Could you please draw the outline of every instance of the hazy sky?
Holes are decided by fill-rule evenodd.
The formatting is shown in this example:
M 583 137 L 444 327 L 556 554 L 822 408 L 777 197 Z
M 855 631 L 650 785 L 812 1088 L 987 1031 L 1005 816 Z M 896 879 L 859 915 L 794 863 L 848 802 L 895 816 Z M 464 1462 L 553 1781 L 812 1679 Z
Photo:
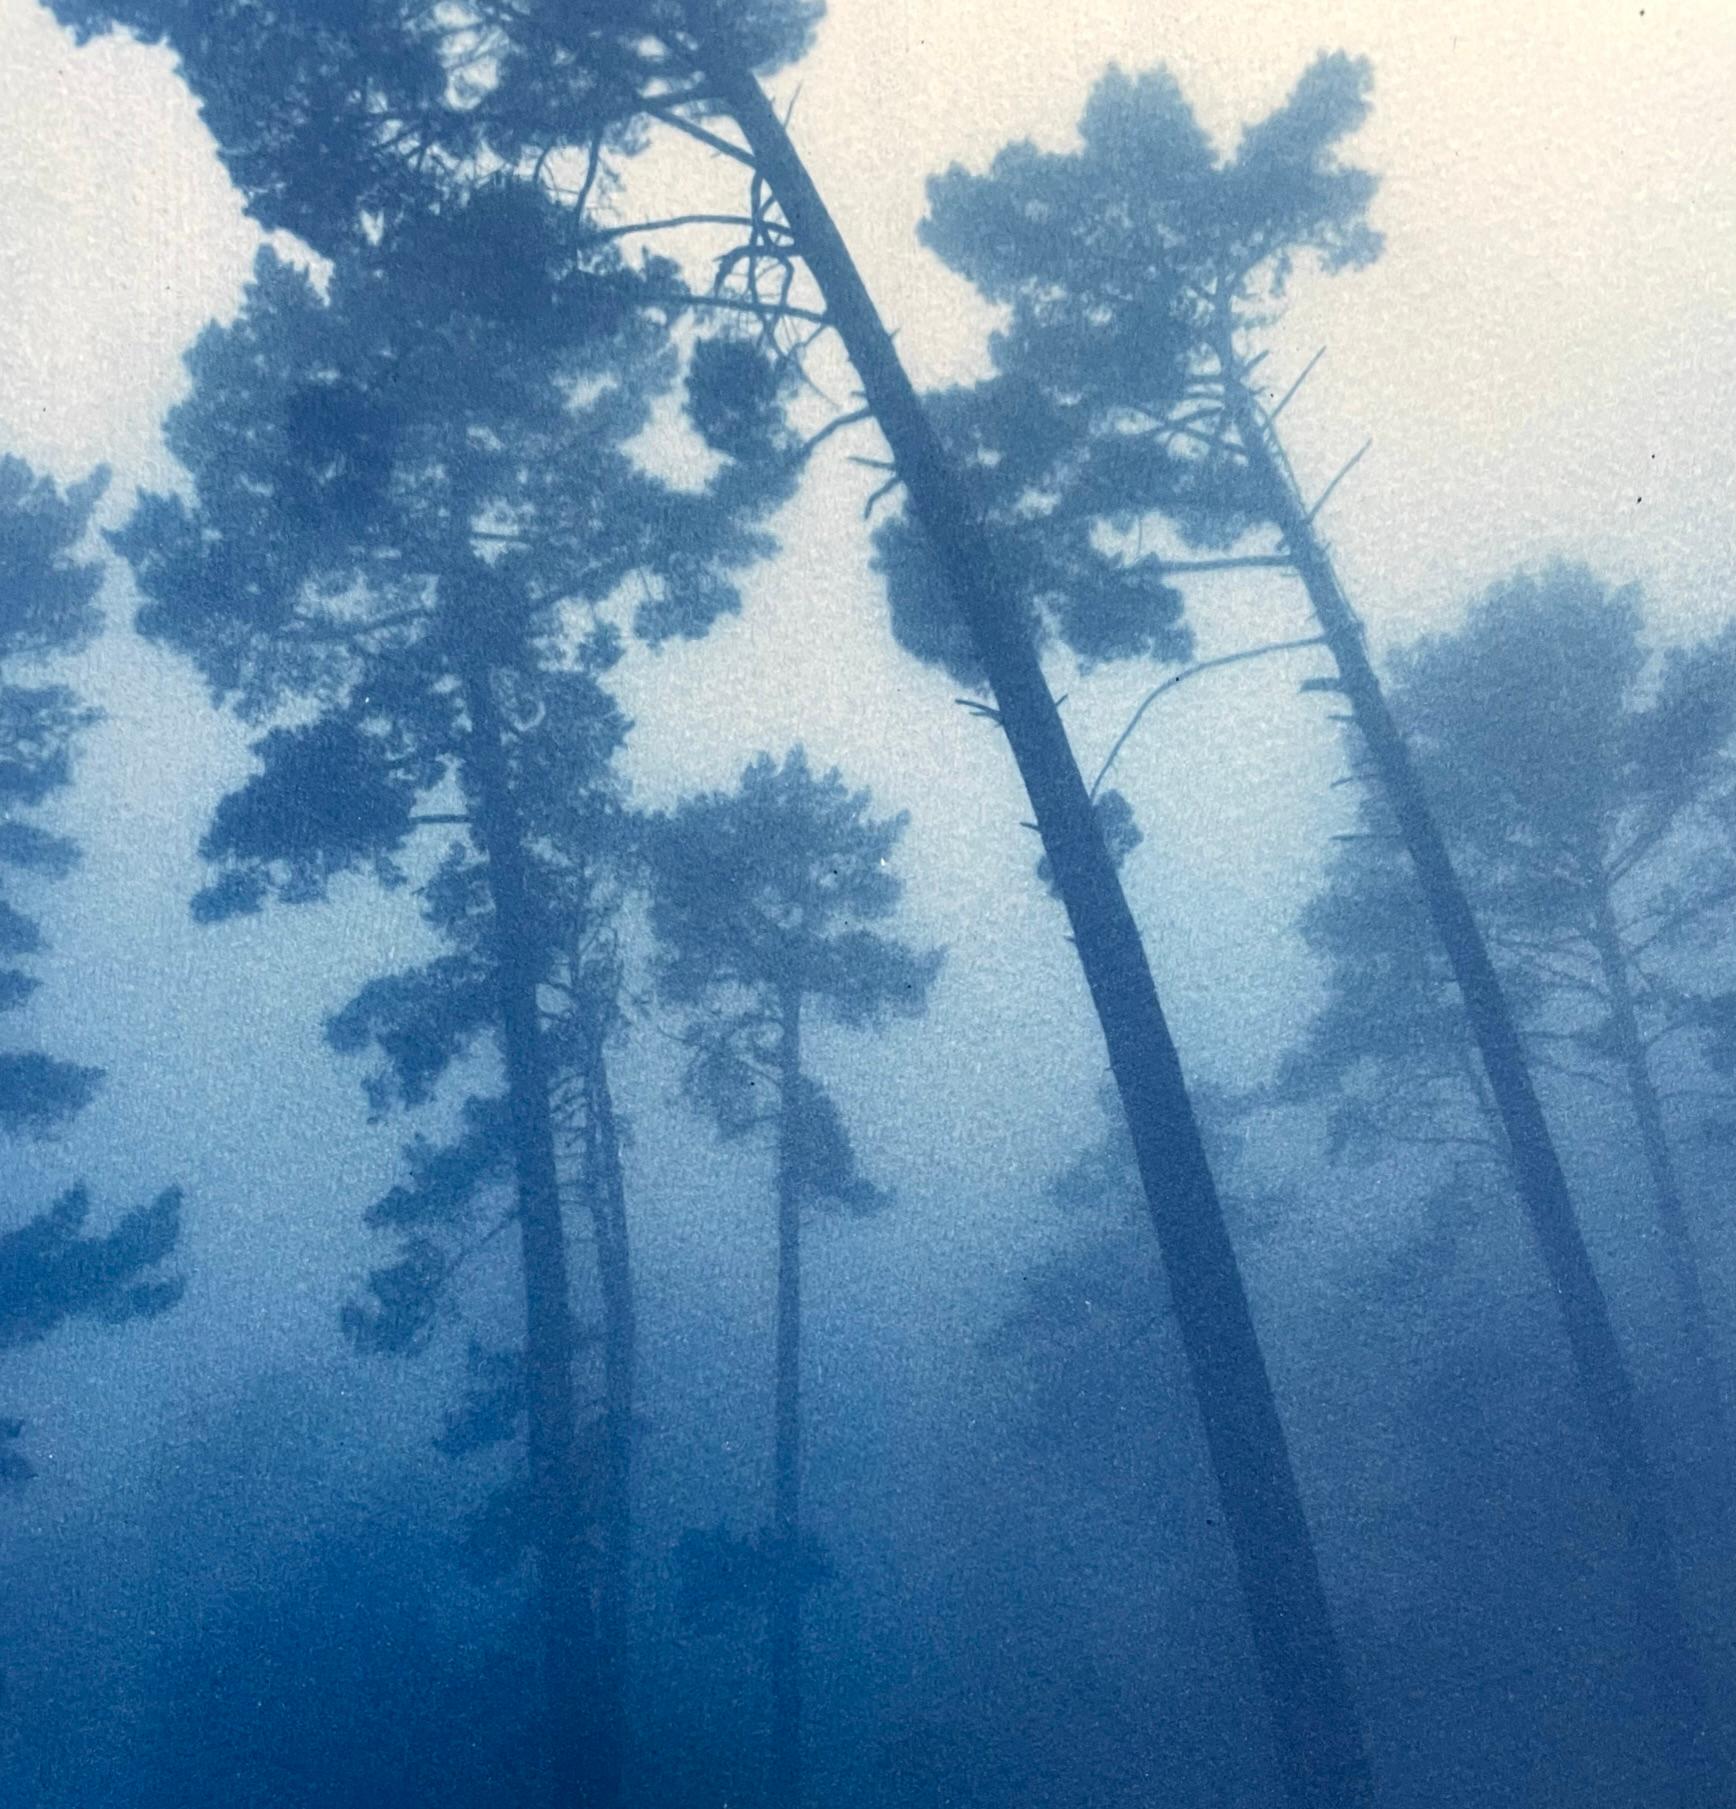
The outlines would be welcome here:
M 1736 534 L 1736 9 L 1725 0 L 1633 6 L 1594 0 L 1469 0 L 1451 7 L 1104 0 L 836 0 L 814 56 L 778 84 L 796 133 L 922 383 L 979 369 L 986 314 L 915 242 L 925 177 L 956 158 L 977 166 L 1017 135 L 1061 145 L 1103 67 L 1167 62 L 1223 142 L 1282 98 L 1315 51 L 1342 48 L 1373 59 L 1376 115 L 1353 149 L 1384 181 L 1374 212 L 1387 249 L 1372 271 L 1328 281 L 1306 274 L 1270 366 L 1282 378 L 1323 343 L 1330 352 L 1286 420 L 1298 468 L 1319 483 L 1371 432 L 1376 444 L 1326 517 L 1349 586 L 1380 644 L 1409 637 L 1511 566 L 1566 552 L 1646 584 L 1661 623 L 1682 634 L 1725 619 Z M 1062 1132 L 1082 1124 L 1102 1058 L 1057 915 L 1028 879 L 1035 850 L 1009 764 L 991 729 L 951 705 L 952 687 L 892 648 L 859 523 L 865 479 L 838 447 L 782 525 L 788 556 L 754 577 L 749 611 L 702 646 L 635 663 L 623 683 L 639 726 L 633 767 L 651 794 L 728 779 L 755 749 L 797 739 L 915 816 L 907 845 L 914 927 L 955 950 L 930 1027 L 837 1061 L 875 1083 L 857 1108 L 870 1149 L 926 1151 L 921 1188 L 964 1243 L 993 1227 L 988 1203 L 963 1212 L 947 1192 L 987 1197 L 1055 1166 Z M 279 1163 L 297 1217 L 314 1195 L 345 1213 L 392 1143 L 360 1128 L 350 1080 L 317 1052 L 317 1015 L 374 965 L 384 918 L 359 894 L 324 914 L 196 934 L 184 920 L 193 840 L 239 760 L 237 734 L 209 718 L 184 672 L 123 640 L 103 652 L 93 680 L 110 712 L 72 806 L 90 856 L 53 910 L 64 967 L 44 996 L 77 988 L 81 1034 L 115 1075 L 113 1094 L 44 1169 L 85 1169 L 129 1196 L 176 1174 L 214 1194 L 251 1162 Z M 0 444 L 65 477 L 114 463 L 119 511 L 134 480 L 163 480 L 156 426 L 183 384 L 180 357 L 203 321 L 232 311 L 256 244 L 165 53 L 110 39 L 77 51 L 34 0 L 0 0 L 6 102 L 0 125 Z M 1255 1079 L 1305 1001 L 1284 938 L 1344 797 L 1321 698 L 1298 696 L 1296 664 L 1206 676 L 1155 710 L 1119 772 L 1149 837 L 1127 873 L 1186 1058 L 1226 1079 Z M 1236 580 L 1196 593 L 1207 650 L 1307 631 L 1282 580 Z M 1065 706 L 1089 771 L 1150 679 L 1099 674 Z M 309 1122 L 331 1124 L 317 1164 L 305 1152 Z

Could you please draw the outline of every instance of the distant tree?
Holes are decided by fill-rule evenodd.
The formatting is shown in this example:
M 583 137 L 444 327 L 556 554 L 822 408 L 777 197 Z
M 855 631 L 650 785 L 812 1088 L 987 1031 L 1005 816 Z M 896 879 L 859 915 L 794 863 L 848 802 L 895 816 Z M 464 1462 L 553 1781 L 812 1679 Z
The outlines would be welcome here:
M 1607 1458 L 1650 1666 L 1665 1682 L 1660 1714 L 1678 1724 L 1685 1777 L 1710 1764 L 1705 1689 L 1685 1616 L 1663 1495 L 1646 1447 L 1630 1378 L 1497 967 L 1369 656 L 1364 633 L 1315 522 L 1349 465 L 1309 502 L 1275 428 L 1297 385 L 1270 402 L 1259 339 L 1280 315 L 1293 272 L 1306 259 L 1331 272 L 1368 265 L 1382 246 L 1367 218 L 1375 177 L 1341 160 L 1342 144 L 1368 114 L 1369 65 L 1337 53 L 1316 59 L 1283 105 L 1245 131 L 1233 157 L 1219 155 L 1168 72 L 1106 75 L 1086 105 L 1079 151 L 1046 154 L 1027 142 L 1003 149 L 984 176 L 955 168 L 932 183 L 926 241 L 1011 317 L 991 345 L 997 375 L 941 404 L 990 512 L 1042 521 L 1071 543 L 1107 533 L 1125 540 L 1156 517 L 1207 558 L 1141 559 L 1154 584 L 1184 571 L 1259 564 L 1292 571 L 1304 588 L 1369 767 L 1419 875 L 1424 905 L 1453 971 L 1526 1213 L 1562 1310 L 1569 1345 Z M 932 593 L 915 588 L 904 612 L 936 644 Z M 1092 655 L 1091 636 L 1073 633 L 1080 652 Z
M 1618 1567 L 1596 1561 L 1609 1536 L 1595 1446 L 1576 1408 L 1548 1297 L 1524 1258 L 1522 1227 L 1497 1209 L 1510 1181 L 1497 1150 L 1443 1135 L 1478 1129 L 1468 1093 L 1437 1127 L 1415 1114 L 1419 1142 L 1398 1144 L 1358 1123 L 1354 1148 L 1390 1158 L 1347 1195 L 1343 1174 L 1314 1159 L 1300 1110 L 1256 1095 L 1201 1100 L 1238 1247 L 1260 1297 L 1282 1318 L 1282 1382 L 1321 1509 L 1318 1531 L 1343 1580 L 1341 1611 L 1359 1688 L 1394 1800 L 1451 1798 L 1484 1809 L 1527 1797 L 1614 1809 L 1669 1793 L 1671 1760 L 1648 1726 L 1649 1679 L 1609 1660 L 1630 1615 Z M 1114 1131 L 1090 1143 L 1052 1181 L 1053 1240 L 1034 1260 L 984 1348 L 1035 1485 L 1053 1489 L 1064 1504 L 1067 1547 L 1124 1578 L 1130 1539 L 1149 1537 L 1161 1592 L 1147 1612 L 1168 1630 L 1159 1653 L 1120 1661 L 1110 1691 L 1133 1692 L 1131 1745 L 1145 1756 L 1143 1801 L 1159 1779 L 1198 1777 L 1198 1761 L 1179 1772 L 1161 1726 L 1184 1718 L 1203 1736 L 1235 1706 L 1223 1683 L 1241 1661 L 1209 1556 L 1222 1537 L 1221 1516 L 1195 1480 L 1198 1448 L 1180 1391 L 1184 1361 L 1173 1321 L 1153 1300 L 1154 1252 L 1136 1236 L 1134 1176 Z M 1250 1188 L 1252 1157 L 1278 1125 L 1286 1148 L 1281 1192 Z M 1357 1078 L 1375 1107 L 1404 1092 L 1408 1070 L 1394 1063 Z M 1098 1612 L 1110 1624 L 1127 1584 L 1119 1579 Z M 1414 896 L 1415 883 L 1395 846 L 1390 862 Z M 1146 1535 L 1153 1496 L 1165 1509 Z M 1455 1039 L 1473 1056 L 1459 1012 Z M 1417 931 L 1431 947 L 1419 901 Z
M 77 861 L 77 846 L 30 819 L 29 813 L 71 782 L 75 739 L 95 718 L 71 688 L 46 676 L 41 662 L 78 650 L 101 626 L 96 601 L 102 569 L 75 556 L 108 477 L 102 470 L 63 492 L 13 456 L 0 457 L 0 976 L 0 1011 L 17 1009 L 34 995 L 40 980 L 18 963 L 41 955 L 46 945 L 39 921 L 14 902 L 4 872 L 62 878 Z M 0 1231 L 0 1352 L 38 1342 L 72 1318 L 117 1323 L 162 1312 L 179 1298 L 181 1284 L 155 1273 L 172 1252 L 178 1237 L 181 1193 L 173 1188 L 128 1213 L 106 1234 L 84 1235 L 91 1210 L 87 1190 L 77 1185 L 23 1224 Z M 35 1138 L 51 1137 L 90 1102 L 102 1072 L 36 1050 L 0 1051 L 0 1135 Z M 0 1484 L 22 1484 L 32 1468 L 16 1447 L 24 1422 L 0 1418 Z
M 513 782 L 523 831 L 535 854 L 534 875 L 545 946 L 538 985 L 539 1028 L 548 1066 L 550 1133 L 561 1194 L 581 1205 L 589 1222 L 601 1319 L 599 1334 L 577 1325 L 574 1356 L 599 1351 L 603 1386 L 594 1416 L 575 1378 L 574 1510 L 602 1533 L 597 1589 L 598 1653 L 611 1702 L 625 1677 L 637 1332 L 619 1123 L 610 1075 L 610 1046 L 620 1027 L 618 912 L 636 871 L 635 829 L 611 763 L 625 725 L 596 686 L 575 687 L 562 722 L 558 680 L 543 687 L 543 715 L 518 747 Z M 515 1224 L 514 1180 L 511 1097 L 475 1093 L 464 1100 L 455 1132 L 438 1139 L 419 1134 L 404 1147 L 404 1175 L 365 1211 L 369 1224 L 398 1243 L 398 1256 L 369 1274 L 366 1300 L 345 1309 L 345 1329 L 359 1350 L 390 1355 L 416 1355 L 451 1321 L 467 1317 L 473 1326 L 467 1389 L 436 1442 L 447 1457 L 462 1458 L 515 1441 L 530 1407 L 523 1350 L 480 1329 L 463 1295 Z M 479 1040 L 471 988 L 489 968 L 493 909 L 472 849 L 453 846 L 423 889 L 423 917 L 448 947 L 446 956 L 372 981 L 327 1023 L 328 1042 L 338 1053 L 376 1058 L 365 1084 L 379 1116 L 427 1102 Z M 537 1544 L 537 1522 L 527 1480 L 515 1471 L 475 1520 L 469 1552 L 480 1575 L 501 1575 Z
M 636 0 L 575 12 L 542 1 L 455 16 L 435 0 L 389 0 L 336 23 L 325 8 L 262 10 L 246 0 L 52 0 L 58 16 L 86 35 L 119 25 L 174 47 L 230 171 L 262 224 L 292 229 L 329 257 L 365 242 L 436 188 L 449 197 L 513 172 L 582 212 L 607 190 L 611 168 L 665 127 L 744 167 L 744 205 L 724 222 L 742 235 L 719 256 L 712 291 L 683 303 L 754 320 L 787 365 L 824 329 L 834 329 L 861 381 L 866 407 L 822 429 L 869 415 L 887 440 L 890 486 L 901 484 L 957 611 L 975 674 L 1020 772 L 1100 1024 L 1132 1134 L 1236 1551 L 1287 1789 L 1296 1805 L 1367 1803 L 1372 1781 L 1275 1400 L 1184 1077 L 1133 914 L 1041 666 L 1030 599 L 933 427 L 843 237 L 759 78 L 802 53 L 821 8 L 812 0 L 752 0 L 724 9 L 707 0 Z M 696 224 L 689 214 L 610 226 L 613 237 Z M 1138 581 L 1113 587 L 1133 611 L 1164 606 Z M 799 298 L 804 270 L 821 305 Z
M 682 804 L 653 826 L 651 915 L 659 996 L 687 1015 L 687 1089 L 727 1138 L 775 1128 L 777 1224 L 774 1439 L 769 1621 L 772 1722 L 769 1799 L 792 1806 L 801 1800 L 801 1596 L 806 1564 L 801 1527 L 801 1229 L 804 1206 L 824 1202 L 860 1214 L 883 1204 L 882 1193 L 861 1174 L 839 1110 L 803 1060 L 804 1015 L 816 1012 L 846 1027 L 870 1029 L 923 1011 L 941 959 L 870 927 L 892 915 L 902 888 L 889 863 L 906 818 L 870 819 L 868 793 L 847 791 L 837 771 L 815 776 L 799 748 L 779 765 L 763 754 L 746 771 L 736 793 L 705 795 Z
M 1522 1021 L 1533 1066 L 1615 1095 L 1630 1112 L 1672 1276 L 1711 1451 L 1727 1445 L 1727 1412 L 1704 1285 L 1669 1122 L 1670 1046 L 1694 1038 L 1705 1022 L 1703 965 L 1736 924 L 1736 855 L 1722 825 L 1732 803 L 1731 741 L 1736 732 L 1736 649 L 1727 636 L 1654 658 L 1645 646 L 1638 588 L 1612 589 L 1583 567 L 1559 565 L 1495 585 L 1453 633 L 1428 637 L 1396 662 L 1392 700 Z M 1500 1124 L 1427 930 L 1415 881 L 1397 866 L 1391 819 L 1378 793 L 1365 804 L 1359 838 L 1343 846 L 1330 885 L 1304 919 L 1310 941 L 1328 960 L 1329 997 L 1285 1075 L 1292 1096 L 1333 1095 L 1342 1139 L 1357 1130 L 1499 1154 Z
M 597 1103 L 610 1010 L 605 971 L 585 950 L 603 921 L 619 801 L 609 764 L 627 726 L 602 683 L 622 644 L 607 607 L 635 596 L 634 629 L 648 641 L 697 634 L 739 602 L 729 574 L 769 548 L 752 519 L 788 482 L 778 459 L 719 456 L 705 485 L 678 489 L 653 476 L 627 449 L 679 375 L 665 317 L 638 303 L 656 272 L 632 278 L 566 209 L 521 187 L 494 185 L 440 212 L 392 219 L 334 264 L 323 286 L 266 253 L 234 325 L 209 329 L 189 355 L 193 392 L 170 416 L 166 437 L 192 479 L 192 497 L 147 495 L 117 539 L 145 594 L 139 628 L 194 659 L 218 700 L 271 727 L 255 747 L 261 770 L 220 803 L 202 847 L 218 874 L 194 904 L 205 919 L 320 898 L 346 873 L 418 888 L 425 918 L 445 946 L 431 962 L 373 980 L 330 1025 L 340 1051 L 377 1051 L 376 1106 L 419 1104 L 472 1049 L 499 1052 L 502 1094 L 471 1103 L 455 1145 L 414 1151 L 407 1182 L 373 1209 L 374 1222 L 409 1233 L 403 1260 L 374 1276 L 375 1310 L 351 1321 L 360 1336 L 388 1346 L 416 1341 L 451 1259 L 435 1233 L 470 1211 L 480 1189 L 510 1175 L 526 1321 L 522 1376 L 530 1529 L 539 1576 L 552 1776 L 560 1790 L 614 1800 L 621 1770 L 617 1656 L 597 1638 L 580 1530 L 572 1307 L 557 1115 L 573 1059 Z M 625 1227 L 587 1176 L 613 1340 L 610 1410 L 623 1440 Z M 438 858 L 415 849 L 427 829 L 446 842 Z

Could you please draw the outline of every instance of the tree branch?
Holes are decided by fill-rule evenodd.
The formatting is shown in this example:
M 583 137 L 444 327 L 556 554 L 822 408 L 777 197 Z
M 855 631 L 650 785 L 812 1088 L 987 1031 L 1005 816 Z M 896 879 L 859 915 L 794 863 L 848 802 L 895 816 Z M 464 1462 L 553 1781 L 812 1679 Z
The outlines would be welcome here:
M 1308 361 L 1300 374 L 1292 383 L 1278 402 L 1266 415 L 1268 425 L 1274 424 L 1287 406 L 1325 355 L 1327 348 L 1323 345 Z
M 836 433 L 853 425 L 874 420 L 873 410 L 866 406 L 835 417 L 806 440 L 795 455 L 797 463 L 805 462 L 824 441 Z
M 1163 695 L 1188 679 L 1204 672 L 1266 656 L 1324 644 L 1324 637 L 1317 635 L 1298 639 L 1268 644 L 1199 662 L 1172 676 L 1156 687 L 1144 698 L 1113 745 L 1089 788 L 1088 795 L 1093 803 L 1105 778 L 1125 745 L 1153 704 Z
M 750 169 L 757 169 L 756 161 L 749 151 L 688 119 L 672 108 L 647 100 L 642 103 L 646 114 Z
M 1373 439 L 1371 435 L 1330 481 L 1316 502 L 1306 513 L 1304 525 L 1311 525 L 1339 486 L 1372 447 Z

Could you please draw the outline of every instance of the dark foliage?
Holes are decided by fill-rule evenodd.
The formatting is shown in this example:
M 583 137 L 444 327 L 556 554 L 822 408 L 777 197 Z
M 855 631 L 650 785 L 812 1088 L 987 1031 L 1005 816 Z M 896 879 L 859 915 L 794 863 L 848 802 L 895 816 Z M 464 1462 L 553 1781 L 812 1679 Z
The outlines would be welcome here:
M 479 169 L 519 169 L 558 142 L 598 156 L 630 151 L 641 142 L 647 99 L 689 86 L 684 9 L 662 0 L 537 0 L 509 9 L 484 6 L 462 16 L 430 0 L 55 0 L 54 13 L 84 38 L 118 27 L 173 48 L 230 175 L 263 226 L 287 229 L 330 256 L 367 237 L 369 221 L 397 217 L 446 183 L 461 185 Z M 711 23 L 750 66 L 769 71 L 801 55 L 822 10 L 817 0 L 746 0 L 719 11 Z M 477 260 L 487 283 L 518 284 L 511 263 Z
M 164 1313 L 181 1298 L 182 1281 L 162 1275 L 161 1267 L 174 1252 L 180 1232 L 181 1190 L 167 1189 L 148 1204 L 126 1212 L 108 1232 L 85 1236 L 91 1205 L 84 1187 L 69 1190 L 47 1210 L 0 1237 L 0 1353 L 44 1340 L 71 1320 L 84 1319 L 111 1326 Z M 6 1444 L 0 1451 L 0 1483 L 23 1483 L 33 1473 L 27 1460 L 12 1448 L 25 1430 L 21 1421 L 7 1419 L 0 1428 Z
M 20 876 L 64 877 L 78 858 L 73 842 L 15 814 L 38 806 L 71 781 L 73 741 L 95 718 L 66 685 L 19 682 L 18 666 L 74 652 L 97 631 L 101 567 L 77 555 L 108 477 L 101 471 L 62 492 L 13 457 L 0 457 L 0 812 L 0 867 Z M 180 1297 L 181 1283 L 160 1273 L 179 1235 L 182 1193 L 172 1188 L 123 1215 L 106 1234 L 84 1235 L 91 1210 L 87 1191 L 77 1185 L 44 1210 L 0 1234 L 0 1352 L 39 1342 L 75 1318 L 113 1324 L 162 1313 Z M 30 1049 L 0 1051 L 0 1136 L 42 1138 L 58 1132 L 91 1101 L 102 1071 Z M 15 962 L 41 956 L 47 946 L 40 923 L 0 889 L 0 1012 L 20 1007 L 35 993 L 40 979 Z M 0 1482 L 23 1483 L 32 1471 L 16 1448 L 23 1424 L 9 1418 L 0 1428 Z
M 1165 556 L 1143 542 L 1142 525 L 1160 518 L 1195 548 L 1226 548 L 1264 518 L 1214 392 L 1223 333 L 1267 320 L 1298 259 L 1310 255 L 1329 271 L 1366 265 L 1381 246 L 1365 215 L 1376 186 L 1372 175 L 1340 162 L 1340 145 L 1367 117 L 1368 65 L 1334 54 L 1316 60 L 1283 106 L 1247 131 L 1232 158 L 1212 147 L 1173 77 L 1161 68 L 1135 77 L 1113 70 L 1095 87 L 1080 124 L 1081 149 L 1051 154 L 1025 142 L 1004 148 L 980 176 L 956 166 L 932 181 L 923 241 L 1007 314 L 989 346 L 997 374 L 982 384 L 931 398 L 935 422 L 966 475 L 1040 631 L 1058 638 L 1085 667 L 1116 659 L 1184 660 L 1191 644 Z M 912 524 L 897 518 L 877 531 L 877 561 L 887 580 L 895 635 L 908 650 L 970 684 L 977 679 L 945 592 Z

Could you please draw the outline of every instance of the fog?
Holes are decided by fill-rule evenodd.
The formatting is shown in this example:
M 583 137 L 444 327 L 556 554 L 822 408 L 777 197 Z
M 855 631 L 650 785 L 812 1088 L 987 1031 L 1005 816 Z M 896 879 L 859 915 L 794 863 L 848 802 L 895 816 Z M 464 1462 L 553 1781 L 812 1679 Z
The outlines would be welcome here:
M 1686 1772 L 1622 1553 L 1630 1531 L 1510 1171 L 1512 1128 L 1424 919 L 1407 943 L 1355 890 L 1363 856 L 1413 887 L 1323 645 L 1191 669 L 1320 630 L 1292 570 L 1177 574 L 1191 655 L 1093 661 L 1052 630 L 1043 666 L 1087 785 L 1166 677 L 1114 764 L 1140 843 L 1118 865 L 1197 1112 L 1370 1755 L 1370 1799 L 1304 1796 L 1247 1610 L 1151 1216 L 1163 1217 L 1112 1085 L 1087 940 L 1038 878 L 1037 814 L 983 698 L 891 634 L 875 530 L 915 499 L 885 496 L 887 445 L 872 422 L 817 442 L 783 493 L 741 506 L 776 550 L 729 566 L 742 607 L 659 645 L 626 650 L 602 682 L 631 724 L 612 771 L 625 804 L 681 823 L 684 800 L 734 795 L 751 761 L 802 747 L 877 818 L 908 814 L 880 865 L 902 884 L 857 921 L 916 954 L 945 951 L 892 1005 L 805 1018 L 800 1047 L 883 1211 L 802 1209 L 801 1532 L 824 1557 L 801 1588 L 802 1780 L 781 1771 L 762 1593 L 694 1607 L 772 1529 L 779 1136 L 728 1117 L 692 1083 L 699 1010 L 659 968 L 683 856 L 624 856 L 609 1075 L 638 1310 L 620 1777 L 574 1793 L 531 1628 L 547 1559 L 478 1576 L 463 1559 L 466 1524 L 517 1470 L 517 1436 L 460 1462 L 431 1445 L 464 1391 L 470 1340 L 517 1349 L 526 1311 L 512 1238 L 443 1295 L 412 1362 L 354 1349 L 341 1319 L 394 1239 L 362 1220 L 403 1176 L 406 1141 L 456 1135 L 465 1096 L 499 1091 L 510 1066 L 484 1022 L 425 1103 L 375 1111 L 326 1026 L 372 980 L 466 944 L 421 891 L 441 851 L 401 853 L 409 885 L 382 886 L 355 860 L 313 900 L 196 921 L 219 804 L 258 773 L 269 723 L 302 725 L 333 704 L 311 684 L 249 722 L 211 696 L 195 629 L 143 637 L 135 611 L 182 607 L 117 547 L 141 497 L 167 491 L 216 521 L 225 463 L 178 464 L 163 436 L 201 332 L 245 322 L 256 255 L 267 245 L 342 307 L 347 256 L 264 229 L 168 47 L 103 29 L 80 43 L 39 0 L 0 0 L 0 450 L 64 488 L 112 470 L 73 559 L 100 561 L 102 631 L 45 662 L 0 646 L 0 683 L 69 682 L 99 718 L 78 736 L 71 783 L 6 818 L 71 837 L 81 857 L 53 883 L 26 875 L 7 895 L 42 922 L 39 987 L 4 1025 L 12 1047 L 102 1067 L 95 1099 L 48 1136 L 7 1142 L 0 1238 L 79 1182 L 93 1230 L 174 1185 L 179 1299 L 121 1325 L 100 1299 L 46 1338 L 10 1320 L 0 1271 L 2 1416 L 23 1421 L 32 1476 L 0 1497 L 0 1781 L 43 1809 L 150 1803 L 1725 1803 L 1731 1736 L 1733 1554 L 1721 1499 L 1735 1241 L 1722 1211 L 1736 891 L 1728 740 L 1719 739 L 1736 552 L 1736 22 L 1717 1 L 1554 8 L 1479 1 L 1425 17 L 1367 5 L 834 5 L 768 86 L 917 387 L 925 392 L 989 379 L 989 336 L 1011 317 L 919 238 L 927 183 L 1019 140 L 1077 155 L 1078 122 L 1105 70 L 1163 67 L 1225 159 L 1326 51 L 1368 59 L 1372 99 L 1341 157 L 1378 178 L 1367 221 L 1382 238 L 1367 266 L 1327 273 L 1307 248 L 1272 310 L 1255 389 L 1268 410 L 1324 347 L 1284 416 L 1283 445 L 1307 501 L 1370 439 L 1318 518 L 1322 550 L 1364 627 L 1511 995 L 1650 1444 L 1708 1707 Z M 1426 636 L 1500 647 L 1474 606 L 1518 572 L 1536 576 L 1546 611 L 1591 573 L 1585 623 L 1634 615 L 1634 677 L 1610 680 L 1611 724 L 1644 720 L 1600 817 L 1674 1196 L 1640 1127 L 1635 1064 L 1603 1032 L 1618 1008 L 1572 914 L 1519 900 L 1503 852 L 1546 831 L 1522 814 L 1488 828 L 1475 801 L 1592 756 L 1547 714 L 1540 671 L 1513 684 L 1536 712 L 1503 718 L 1480 768 L 1463 752 L 1495 669 L 1408 654 Z M 595 201 L 603 226 L 742 205 L 742 171 L 675 130 L 649 129 Z M 566 1184 L 583 1412 L 606 1386 L 607 1267 Z M 653 406 L 632 457 L 699 495 L 717 464 L 681 415 L 684 375 Z M 800 436 L 861 405 L 862 383 L 835 336 L 781 403 Z M 1271 532 L 1189 543 L 1152 508 L 1103 509 L 1140 557 L 1276 544 Z M 83 23 L 163 21 L 185 55 L 202 12 L 150 0 L 64 1 Z M 720 229 L 662 237 L 698 291 L 733 240 Z M 466 755 L 417 796 L 419 813 L 475 798 Z M 1701 715 L 1663 713 L 1678 652 Z M 1317 927 L 1322 897 L 1350 899 L 1336 942 Z M 1695 1262 L 1702 1316 L 1685 1307 L 1681 1249 Z

